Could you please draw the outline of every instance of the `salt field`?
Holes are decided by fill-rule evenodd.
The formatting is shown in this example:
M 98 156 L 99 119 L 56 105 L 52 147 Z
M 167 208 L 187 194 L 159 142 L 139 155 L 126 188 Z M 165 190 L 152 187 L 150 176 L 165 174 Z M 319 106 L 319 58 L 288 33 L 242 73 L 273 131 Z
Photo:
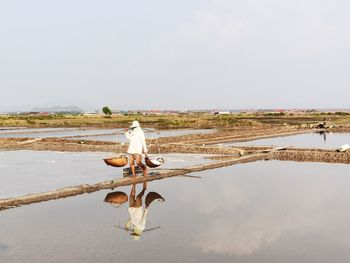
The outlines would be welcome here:
M 0 85 L 1 89 L 0 122 L 0 263 L 306 263 L 349 263 L 350 254 L 350 123 L 348 51 L 350 1 L 254 1 L 209 0 L 203 1 L 40 1 L 0 1 Z
M 260 146 L 281 146 L 305 147 L 332 149 L 336 149 L 345 144 L 350 144 L 350 133 L 339 133 L 326 132 L 322 133 L 310 133 L 294 135 L 280 137 L 276 137 L 263 139 L 253 140 L 243 142 L 225 143 L 221 145 L 228 146 L 253 146 L 251 145 Z
M 134 262 L 140 259 L 147 262 L 181 262 L 185 261 L 200 262 L 348 262 L 350 245 L 348 241 L 350 212 L 348 208 L 350 178 L 348 165 L 267 161 L 263 161 L 197 173 L 201 178 L 180 177 L 148 183 L 142 201 L 151 192 L 156 192 L 164 198 L 164 202 L 154 201 L 149 205 L 145 231 L 137 239 L 123 228 L 128 219 L 128 202 L 117 208 L 103 201 L 108 192 L 121 191 L 130 196 L 131 186 L 123 187 L 108 191 L 101 191 L 91 194 L 31 205 L 16 209 L 5 210 L 0 213 L 1 234 L 0 258 L 2 262 L 112 262 Z M 142 185 L 136 185 L 136 194 L 141 193 Z
M 1 187 L 0 194 L 0 198 L 5 198 L 18 196 L 28 194 L 54 190 L 64 187 L 82 184 L 92 184 L 103 181 L 111 180 L 122 177 L 122 168 L 118 168 L 107 166 L 102 159 L 113 155 L 109 153 L 80 153 L 58 152 L 34 151 L 5 151 L 0 153 L 0 181 Z M 172 168 L 176 168 L 210 162 L 206 155 L 180 154 L 164 154 L 165 163 L 162 168 L 167 169 Z
M 181 129 L 179 130 L 162 130 L 155 132 L 147 132 L 146 131 L 145 136 L 147 139 L 151 139 L 165 137 L 177 136 L 193 134 L 203 134 L 210 133 L 215 131 L 215 129 L 201 129 L 197 130 L 193 129 Z M 100 134 L 102 135 L 90 136 L 81 136 L 72 138 L 72 139 L 81 140 L 87 140 L 106 141 L 111 141 L 115 142 L 116 141 L 125 143 L 127 140 L 124 134 L 108 134 L 104 135 Z
M 26 129 L 6 130 L 0 131 L 0 138 L 50 138 L 55 137 L 71 139 L 82 140 L 112 141 L 125 142 L 127 141 L 122 129 L 87 129 L 69 128 L 65 129 L 61 128 L 41 128 L 39 129 Z M 150 139 L 155 138 L 165 137 L 186 135 L 193 134 L 201 134 L 210 133 L 215 131 L 215 129 L 181 129 L 177 130 L 164 130 L 152 132 L 145 132 L 145 136 Z
M 32 129 L 14 130 L 10 132 L 8 131 L 0 133 L 0 138 L 34 138 L 41 137 L 39 138 L 61 137 L 82 136 L 98 134 L 109 134 L 113 132 L 120 131 L 120 129 L 87 129 L 69 128 L 65 129 L 59 128 L 43 128 L 41 129 Z

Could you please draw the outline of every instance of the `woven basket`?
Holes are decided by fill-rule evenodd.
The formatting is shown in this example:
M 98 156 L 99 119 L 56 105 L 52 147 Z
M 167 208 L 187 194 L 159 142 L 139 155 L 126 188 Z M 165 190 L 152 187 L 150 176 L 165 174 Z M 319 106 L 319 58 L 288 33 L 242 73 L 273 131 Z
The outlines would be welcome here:
M 114 167 L 121 167 L 125 166 L 128 162 L 128 157 L 124 155 L 120 155 L 122 156 L 113 157 L 105 159 L 104 160 L 106 164 Z

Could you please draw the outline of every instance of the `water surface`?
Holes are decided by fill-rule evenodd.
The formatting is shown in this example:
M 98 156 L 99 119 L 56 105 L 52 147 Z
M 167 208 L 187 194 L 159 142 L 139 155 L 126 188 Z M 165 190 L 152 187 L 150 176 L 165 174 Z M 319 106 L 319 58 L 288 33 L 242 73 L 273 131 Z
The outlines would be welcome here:
M 121 132 L 121 129 L 90 129 L 68 128 L 41 128 L 39 129 L 28 129 L 6 130 L 0 131 L 0 138 L 50 138 L 55 137 L 71 139 L 80 140 L 90 140 L 105 141 L 109 141 L 128 142 L 123 132 Z M 156 138 L 172 136 L 178 136 L 192 134 L 203 134 L 213 132 L 216 130 L 214 129 L 183 129 L 179 130 L 164 130 L 156 132 L 145 132 L 146 138 L 152 139 Z
M 308 134 L 303 134 L 287 136 L 278 137 L 263 139 L 253 140 L 244 142 L 230 143 L 226 143 L 221 145 L 228 146 L 253 146 L 251 145 L 260 146 L 282 146 L 305 147 L 333 149 L 338 148 L 345 144 L 350 144 L 350 133 L 306 133 Z
M 120 129 L 116 130 L 116 129 L 88 129 L 66 128 L 44 128 L 42 129 L 26 129 L 18 131 L 12 131 L 10 132 L 8 131 L 0 133 L 0 138 L 35 138 L 39 137 L 42 138 L 61 137 L 80 136 L 84 136 L 94 134 L 109 134 L 113 132 L 120 131 Z
M 29 133 L 38 132 L 36 133 L 43 132 L 50 132 L 63 131 L 76 130 L 79 128 L 29 128 L 17 127 L 4 127 L 0 128 L 0 134 L 9 133 L 9 134 L 20 133 Z
M 128 219 L 128 201 L 117 208 L 103 201 L 107 193 L 114 191 L 123 191 L 126 195 L 130 194 L 131 186 L 27 206 L 0 212 L 0 233 L 1 239 L 0 262 L 138 262 L 250 262 L 347 262 L 350 255 L 350 215 L 349 166 L 345 165 L 269 161 L 259 162 L 196 173 L 202 179 L 179 177 L 149 183 L 142 199 L 144 208 L 146 195 L 150 192 L 157 192 L 166 200 L 162 202 L 153 201 L 148 208 L 146 230 L 137 238 L 125 230 L 118 228 L 124 226 Z M 143 185 L 137 185 L 136 194 L 140 193 Z
M 122 169 L 129 166 L 119 168 L 108 166 L 104 163 L 103 159 L 113 155 L 108 153 L 90 152 L 77 153 L 65 152 L 35 151 L 23 151 L 6 151 L 0 152 L 0 198 L 5 198 L 53 190 L 64 187 L 82 184 L 91 184 L 122 177 Z M 209 155 L 179 154 L 167 154 L 162 156 L 165 160 L 165 164 L 161 166 L 162 169 L 177 168 L 209 162 L 210 160 L 205 158 Z M 149 157 L 157 158 L 157 154 Z M 153 169 L 148 170 L 153 172 Z
M 215 131 L 215 129 L 183 129 L 179 130 L 162 130 L 155 133 L 150 132 L 152 133 L 146 132 L 144 136 L 148 139 L 152 139 L 164 137 L 179 136 L 193 134 L 205 134 L 210 133 Z M 89 136 L 84 136 L 72 138 L 72 139 L 81 140 L 85 140 L 106 141 L 111 141 L 116 142 L 116 141 L 124 143 L 128 141 L 127 140 L 124 134 L 120 134 L 116 135 L 112 134 L 105 134 L 107 135 Z

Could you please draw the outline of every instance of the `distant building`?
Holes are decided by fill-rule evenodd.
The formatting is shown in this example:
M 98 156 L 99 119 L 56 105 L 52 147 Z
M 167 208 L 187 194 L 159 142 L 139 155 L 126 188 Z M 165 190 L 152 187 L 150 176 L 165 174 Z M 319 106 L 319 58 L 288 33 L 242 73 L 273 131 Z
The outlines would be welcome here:
M 179 114 L 179 111 L 175 110 L 166 110 L 165 112 L 168 114 L 176 115 Z
M 86 116 L 94 116 L 98 115 L 98 111 L 83 111 L 82 110 L 81 115 Z
M 229 115 L 232 114 L 228 111 L 214 111 L 213 114 L 216 115 Z
M 206 110 L 189 110 L 188 113 L 191 114 L 204 114 L 209 113 L 212 111 Z
M 275 112 L 282 113 L 287 111 L 284 109 L 275 109 Z
M 165 114 L 160 110 L 150 110 L 148 111 L 144 111 L 143 114 L 156 115 L 160 115 Z

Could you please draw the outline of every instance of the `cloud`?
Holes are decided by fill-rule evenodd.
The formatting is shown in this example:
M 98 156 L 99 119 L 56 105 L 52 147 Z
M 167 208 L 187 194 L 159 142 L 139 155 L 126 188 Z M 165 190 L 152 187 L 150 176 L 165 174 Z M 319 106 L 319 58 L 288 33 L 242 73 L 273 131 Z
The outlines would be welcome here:
M 34 106 L 51 103 L 49 97 L 57 104 L 91 105 L 99 107 L 107 103 L 119 108 L 185 108 L 306 107 L 346 107 L 348 94 L 347 84 L 350 80 L 346 70 L 349 63 L 350 21 L 347 11 L 350 7 L 348 1 L 286 0 L 249 0 L 235 1 L 229 0 L 189 1 L 178 1 L 171 5 L 161 2 L 144 5 L 136 10 L 131 3 L 116 4 L 111 2 L 104 5 L 88 4 L 78 1 L 68 6 L 64 1 L 53 5 L 41 1 L 49 12 L 37 10 L 30 4 L 24 14 L 10 1 L 4 2 L 0 10 L 4 40 L 0 44 L 0 85 L 6 91 L 2 105 L 8 107 L 15 104 L 24 106 L 30 102 Z M 332 86 L 333 96 L 320 95 L 320 90 L 326 90 Z M 74 88 L 79 96 L 72 99 L 67 99 Z M 157 95 L 153 98 L 145 99 L 150 93 Z M 319 100 L 315 101 L 315 94 L 319 94 Z M 18 93 L 26 95 L 19 98 Z M 133 92 L 138 95 L 130 97 Z
M 197 236 L 197 237 L 194 241 L 194 246 L 201 248 L 202 251 L 207 253 L 212 252 L 219 254 L 225 254 L 241 256 L 244 255 L 249 255 L 263 246 L 271 243 L 277 239 L 280 235 L 281 231 L 278 227 L 274 227 L 271 223 L 264 225 L 261 224 L 257 225 L 254 219 L 237 225 L 235 220 L 216 219 L 207 229 Z
M 241 174 L 236 176 L 228 182 L 225 178 L 216 181 L 212 180 L 210 184 L 203 184 L 190 192 L 197 198 L 191 198 L 187 196 L 182 196 L 180 201 L 193 208 L 201 219 L 193 230 L 194 234 L 192 242 L 193 246 L 206 253 L 226 254 L 239 256 L 250 255 L 266 247 L 273 247 L 277 245 L 279 240 L 285 237 L 302 236 L 322 229 L 322 235 L 327 237 L 327 240 L 335 240 L 338 230 L 328 226 L 345 225 L 349 212 L 343 210 L 345 204 L 338 204 L 335 208 L 334 203 L 344 198 L 343 194 L 346 189 L 340 180 L 330 186 L 328 177 L 331 167 L 322 172 L 318 172 L 317 179 L 302 172 L 303 166 L 292 175 L 279 174 L 279 165 L 275 165 L 276 176 L 265 176 L 266 169 L 262 169 L 259 179 L 248 174 Z M 329 213 L 328 207 L 332 207 L 332 213 Z M 339 213 L 343 219 L 339 221 Z M 347 236 L 348 232 L 343 234 Z M 345 237 L 344 241 L 348 242 Z
M 227 14 L 228 15 L 217 14 L 209 10 L 204 9 L 202 10 L 195 11 L 191 20 L 191 21 L 185 24 L 181 24 L 178 28 L 178 33 L 180 38 L 185 38 L 187 43 L 193 41 L 199 44 L 206 46 L 210 46 L 212 50 L 219 49 L 228 48 L 234 46 L 239 39 L 240 33 L 244 29 L 244 24 L 238 19 L 231 15 Z

